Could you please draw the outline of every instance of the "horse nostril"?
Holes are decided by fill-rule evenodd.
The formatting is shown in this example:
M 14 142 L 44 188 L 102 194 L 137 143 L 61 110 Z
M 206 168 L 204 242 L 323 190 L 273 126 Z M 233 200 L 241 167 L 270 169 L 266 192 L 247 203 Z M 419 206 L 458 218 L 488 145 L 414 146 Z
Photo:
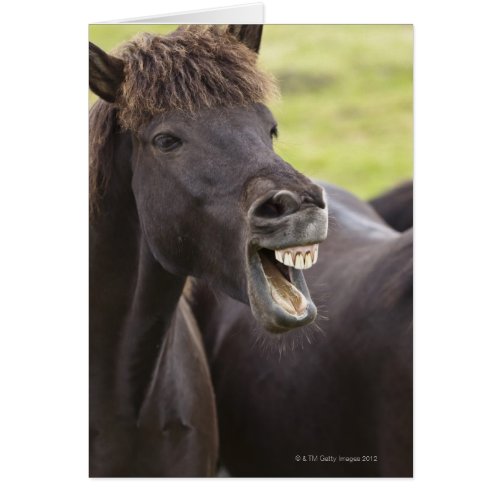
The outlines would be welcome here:
M 276 193 L 270 198 L 265 201 L 256 208 L 254 214 L 259 217 L 274 218 L 285 216 L 297 212 L 301 206 L 301 199 L 293 193 L 285 190 L 281 190 Z
M 322 209 L 324 209 L 326 206 L 322 190 L 318 189 L 316 192 L 312 193 L 308 193 L 304 194 L 301 198 L 301 200 L 303 204 L 307 204 L 314 205 Z
M 272 201 L 276 206 L 280 215 L 287 215 L 295 212 L 299 210 L 301 206 L 301 201 L 299 197 L 293 193 L 285 190 L 281 190 L 272 197 Z

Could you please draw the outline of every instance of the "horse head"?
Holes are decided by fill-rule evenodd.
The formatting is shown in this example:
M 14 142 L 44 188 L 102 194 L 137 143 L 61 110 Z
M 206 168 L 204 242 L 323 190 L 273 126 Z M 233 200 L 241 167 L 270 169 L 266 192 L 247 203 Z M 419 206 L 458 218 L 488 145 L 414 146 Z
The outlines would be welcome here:
M 102 100 L 95 105 L 95 113 L 103 116 L 100 123 L 114 119 L 120 135 L 120 149 L 114 156 L 122 159 L 122 173 L 98 171 L 93 175 L 125 178 L 132 196 L 143 236 L 151 253 L 166 271 L 174 275 L 199 277 L 236 299 L 250 304 L 253 314 L 270 332 L 281 332 L 313 322 L 317 313 L 302 272 L 316 263 L 319 243 L 326 239 L 328 218 L 324 191 L 275 153 L 272 140 L 277 136 L 277 123 L 265 102 L 274 91 L 273 79 L 258 69 L 256 62 L 262 31 L 262 26 L 180 28 L 168 36 L 140 35 L 112 55 L 90 44 L 90 87 Z

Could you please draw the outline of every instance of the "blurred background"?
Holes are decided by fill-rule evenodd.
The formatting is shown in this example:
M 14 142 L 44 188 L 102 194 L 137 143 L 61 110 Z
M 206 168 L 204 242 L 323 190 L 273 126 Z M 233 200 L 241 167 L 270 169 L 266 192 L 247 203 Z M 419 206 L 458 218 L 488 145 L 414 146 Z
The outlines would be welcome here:
M 413 175 L 413 27 L 409 25 L 265 25 L 259 58 L 261 66 L 277 78 L 282 94 L 281 100 L 269 104 L 278 122 L 279 135 L 274 147 L 278 154 L 300 171 L 313 178 L 325 180 L 343 187 L 365 199 L 376 195 Z M 176 25 L 89 25 L 89 39 L 107 52 L 140 32 L 167 33 L 175 29 Z M 94 102 L 95 96 L 90 94 L 90 102 Z

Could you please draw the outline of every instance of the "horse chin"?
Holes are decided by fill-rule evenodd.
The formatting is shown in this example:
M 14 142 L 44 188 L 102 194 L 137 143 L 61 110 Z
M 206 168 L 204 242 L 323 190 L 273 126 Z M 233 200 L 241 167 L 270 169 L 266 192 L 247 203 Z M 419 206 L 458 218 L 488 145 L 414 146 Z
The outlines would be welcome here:
M 278 251 L 262 248 L 254 248 L 248 250 L 247 259 L 247 272 L 248 296 L 253 315 L 267 330 L 273 333 L 282 333 L 311 323 L 316 319 L 317 309 L 311 298 L 302 270 L 291 265 L 290 256 L 286 257 L 287 265 L 274 256 L 281 257 L 286 254 L 288 249 Z M 304 247 L 296 247 L 287 253 L 291 254 L 298 249 L 307 249 L 309 255 L 306 265 L 300 258 L 296 261 L 298 267 L 310 267 L 317 258 L 317 244 Z

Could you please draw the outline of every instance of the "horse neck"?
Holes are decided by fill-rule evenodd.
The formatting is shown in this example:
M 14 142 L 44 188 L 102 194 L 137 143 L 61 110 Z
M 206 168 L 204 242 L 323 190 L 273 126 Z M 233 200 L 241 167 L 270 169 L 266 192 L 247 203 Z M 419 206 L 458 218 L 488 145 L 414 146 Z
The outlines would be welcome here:
M 137 414 L 145 394 L 160 351 L 159 347 L 164 343 L 185 283 L 185 278 L 172 275 L 163 269 L 153 256 L 141 230 L 131 191 L 126 196 L 123 192 L 118 203 L 115 198 L 113 211 L 109 211 L 92 224 L 90 242 L 90 327 L 91 387 L 92 397 L 97 398 L 96 404 L 113 404 L 118 411 Z

